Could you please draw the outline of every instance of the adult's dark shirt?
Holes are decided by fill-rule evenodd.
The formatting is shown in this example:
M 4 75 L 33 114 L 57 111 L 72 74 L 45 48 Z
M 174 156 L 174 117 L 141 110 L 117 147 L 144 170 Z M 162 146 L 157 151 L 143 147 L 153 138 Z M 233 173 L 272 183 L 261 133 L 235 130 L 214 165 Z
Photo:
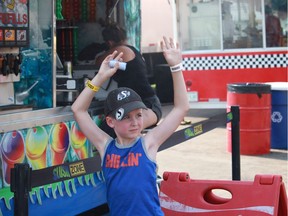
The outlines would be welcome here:
M 118 84 L 118 87 L 128 87 L 132 89 L 138 93 L 142 99 L 142 100 L 146 98 L 154 96 L 156 94 L 152 87 L 151 86 L 147 77 L 147 74 L 148 70 L 145 62 L 141 54 L 135 47 L 129 45 L 125 45 L 128 47 L 134 52 L 135 56 L 135 58 L 130 61 L 127 62 L 126 69 L 125 71 L 120 70 L 115 73 L 112 77 Z

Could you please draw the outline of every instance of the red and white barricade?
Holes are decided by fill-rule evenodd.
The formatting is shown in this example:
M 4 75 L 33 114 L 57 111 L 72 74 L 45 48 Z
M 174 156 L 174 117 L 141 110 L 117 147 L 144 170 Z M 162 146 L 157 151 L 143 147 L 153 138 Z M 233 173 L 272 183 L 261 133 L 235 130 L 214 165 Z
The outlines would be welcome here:
M 164 172 L 163 176 L 163 180 L 161 183 L 159 195 L 161 207 L 166 216 L 186 216 L 190 215 L 221 216 L 225 215 L 246 216 L 286 216 L 288 211 L 287 208 L 287 197 L 285 187 L 281 176 L 277 175 L 256 175 L 254 181 L 205 180 L 196 180 L 190 179 L 189 174 L 184 172 L 179 173 L 171 172 Z M 215 194 L 215 190 L 223 190 L 229 192 L 231 196 L 227 197 L 219 196 Z

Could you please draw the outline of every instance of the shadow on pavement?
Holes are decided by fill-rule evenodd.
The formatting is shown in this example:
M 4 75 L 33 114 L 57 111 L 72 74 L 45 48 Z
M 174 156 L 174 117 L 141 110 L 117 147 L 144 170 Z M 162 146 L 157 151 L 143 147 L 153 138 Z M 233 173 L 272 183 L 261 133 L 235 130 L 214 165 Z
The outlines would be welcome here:
M 272 159 L 283 160 L 287 160 L 288 158 L 288 151 L 286 150 L 279 150 L 271 149 L 269 154 L 261 155 L 257 156 L 259 157 Z

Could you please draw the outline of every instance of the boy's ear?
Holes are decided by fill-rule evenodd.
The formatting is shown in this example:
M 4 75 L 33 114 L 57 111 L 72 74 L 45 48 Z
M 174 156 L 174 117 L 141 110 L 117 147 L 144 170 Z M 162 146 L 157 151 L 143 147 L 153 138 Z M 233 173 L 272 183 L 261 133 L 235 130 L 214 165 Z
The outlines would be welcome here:
M 106 118 L 106 122 L 109 127 L 114 128 L 114 125 L 112 117 L 108 116 Z

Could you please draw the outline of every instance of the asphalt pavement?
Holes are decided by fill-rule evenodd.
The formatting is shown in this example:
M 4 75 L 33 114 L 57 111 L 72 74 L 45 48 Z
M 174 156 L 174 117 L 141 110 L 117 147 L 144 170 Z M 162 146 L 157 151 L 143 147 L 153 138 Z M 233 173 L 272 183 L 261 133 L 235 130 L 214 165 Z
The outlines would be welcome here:
M 232 155 L 227 149 L 228 142 L 227 135 L 227 131 L 225 123 L 221 126 L 186 141 L 182 143 L 158 152 L 157 159 L 159 168 L 158 173 L 161 177 L 165 171 L 176 172 L 187 172 L 191 179 L 204 180 L 232 180 Z M 288 153 L 286 149 L 270 149 L 270 153 L 261 155 L 240 155 L 240 181 L 253 181 L 256 174 L 264 175 L 281 175 L 285 186 L 286 192 L 288 192 L 288 168 L 287 163 Z M 185 118 L 185 119 L 194 123 L 200 122 L 219 114 L 226 113 L 226 108 L 198 108 L 196 109 L 191 109 Z M 172 106 L 170 105 L 163 105 L 164 117 L 170 110 Z M 182 125 L 177 129 L 179 130 L 189 126 L 190 125 Z

